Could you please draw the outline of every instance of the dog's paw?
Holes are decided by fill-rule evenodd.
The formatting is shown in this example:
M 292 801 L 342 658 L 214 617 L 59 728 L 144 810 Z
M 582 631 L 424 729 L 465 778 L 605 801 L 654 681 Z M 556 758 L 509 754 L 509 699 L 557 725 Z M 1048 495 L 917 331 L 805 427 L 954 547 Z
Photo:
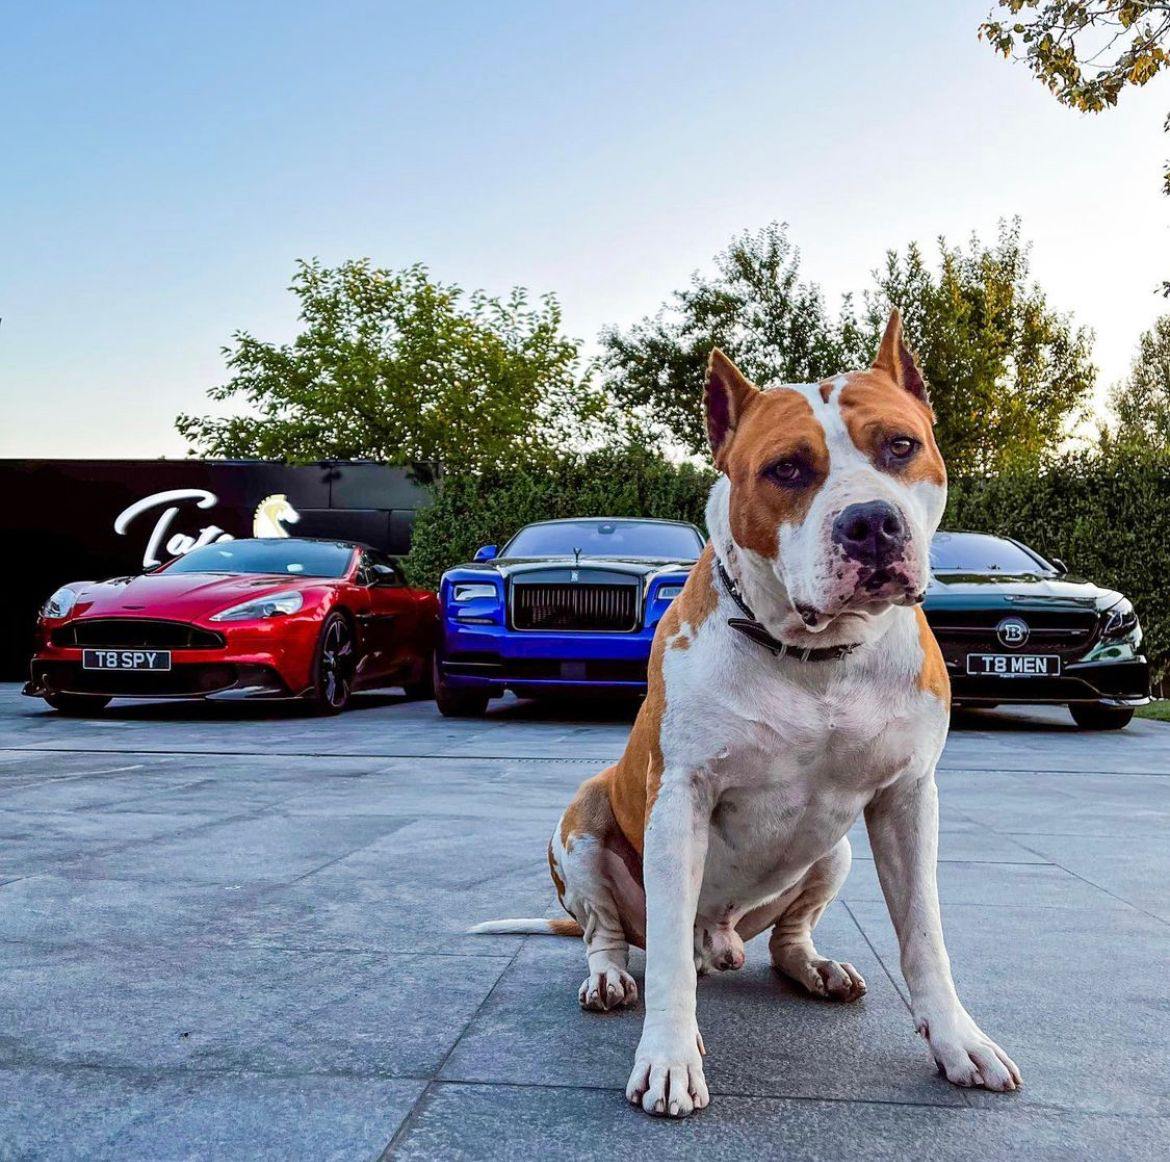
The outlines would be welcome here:
M 614 966 L 604 970 L 590 973 L 579 989 L 578 997 L 581 1007 L 588 1010 L 602 1012 L 617 1008 L 633 1005 L 638 1000 L 638 990 L 636 982 L 628 972 Z
M 655 1116 L 683 1117 L 708 1105 L 710 1100 L 702 1064 L 702 1041 L 696 1029 L 692 1026 L 688 1029 L 646 1029 L 643 1033 L 626 1090 L 627 1100 Z
M 774 966 L 781 972 L 805 987 L 809 992 L 826 999 L 845 1002 L 853 1002 L 864 996 L 867 991 L 866 983 L 860 974 L 851 964 L 820 957 L 812 957 L 791 948 L 773 954 Z
M 939 1072 L 954 1084 L 966 1087 L 979 1087 L 998 1092 L 1014 1091 L 1022 1084 L 1021 1071 L 1008 1055 L 978 1027 L 964 1009 L 955 1013 L 917 1019 L 917 1031 L 927 1040 Z

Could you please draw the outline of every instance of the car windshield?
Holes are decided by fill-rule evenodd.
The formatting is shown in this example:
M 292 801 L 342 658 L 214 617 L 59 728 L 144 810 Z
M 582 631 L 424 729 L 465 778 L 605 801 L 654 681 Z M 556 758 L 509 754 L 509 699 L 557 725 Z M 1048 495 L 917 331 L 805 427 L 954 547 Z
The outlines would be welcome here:
M 572 556 L 577 550 L 583 556 L 689 561 L 697 560 L 704 544 L 696 529 L 689 525 L 630 520 L 585 521 L 577 520 L 531 525 L 521 530 L 506 546 L 503 555 L 509 557 L 531 558 Z
M 196 549 L 176 559 L 164 568 L 167 573 L 274 574 L 335 578 L 344 576 L 353 555 L 353 547 L 342 543 L 290 539 L 229 540 L 216 542 Z
M 985 534 L 939 532 L 932 540 L 930 557 L 932 569 L 941 572 L 993 573 L 1022 574 L 1055 573 L 1056 569 L 1037 554 L 1011 541 Z

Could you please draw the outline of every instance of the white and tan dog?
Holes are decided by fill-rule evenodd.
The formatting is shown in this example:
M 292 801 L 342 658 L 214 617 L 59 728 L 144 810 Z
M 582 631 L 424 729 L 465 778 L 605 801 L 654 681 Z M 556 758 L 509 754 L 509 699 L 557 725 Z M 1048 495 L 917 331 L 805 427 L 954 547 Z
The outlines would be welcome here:
M 742 967 L 745 941 L 768 929 L 774 968 L 820 997 L 853 1002 L 867 987 L 855 968 L 817 952 L 811 930 L 846 878 L 852 860 L 846 831 L 864 813 L 879 876 L 898 937 L 915 1022 L 945 1077 L 959 1085 L 1011 1091 L 1021 1082 L 1017 1066 L 975 1023 L 956 995 L 943 939 L 936 885 L 938 808 L 934 772 L 948 729 L 949 683 L 941 655 L 919 607 L 927 583 L 929 543 L 945 509 L 946 481 L 923 377 L 903 340 L 900 316 L 893 312 L 873 368 L 816 384 L 757 390 L 719 350 L 710 359 L 706 388 L 707 427 L 719 477 L 706 510 L 711 541 L 658 629 L 650 658 L 648 692 L 619 763 L 584 783 L 551 836 L 549 862 L 558 897 L 574 921 L 498 921 L 475 930 L 583 933 L 589 968 L 578 999 L 587 1010 L 633 1004 L 638 988 L 627 970 L 630 945 L 646 947 L 646 1017 L 626 1095 L 650 1113 L 679 1117 L 709 1104 L 696 1011 L 696 972 Z

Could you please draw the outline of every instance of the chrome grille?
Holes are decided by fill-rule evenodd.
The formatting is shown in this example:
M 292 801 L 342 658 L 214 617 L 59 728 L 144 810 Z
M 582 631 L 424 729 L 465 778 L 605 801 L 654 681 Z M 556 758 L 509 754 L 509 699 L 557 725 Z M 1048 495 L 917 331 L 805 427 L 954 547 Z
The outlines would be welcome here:
M 1041 653 L 1075 656 L 1082 654 L 1096 637 L 1099 618 L 1095 612 L 1086 610 L 971 610 L 938 609 L 926 612 L 927 619 L 945 657 L 949 660 L 960 660 L 968 653 Z M 1026 643 L 1017 647 L 1005 647 L 997 638 L 996 625 L 1006 617 L 1019 617 L 1029 625 L 1029 636 Z
M 512 588 L 512 619 L 514 628 L 520 630 L 551 630 L 629 632 L 637 628 L 640 586 L 624 584 L 592 584 L 541 583 L 537 584 L 514 584 Z

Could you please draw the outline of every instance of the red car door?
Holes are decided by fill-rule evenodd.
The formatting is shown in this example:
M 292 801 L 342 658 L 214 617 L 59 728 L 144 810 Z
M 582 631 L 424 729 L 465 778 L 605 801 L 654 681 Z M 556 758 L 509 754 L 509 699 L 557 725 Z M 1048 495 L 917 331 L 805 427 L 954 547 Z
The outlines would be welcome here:
M 420 608 L 414 592 L 407 587 L 399 570 L 382 554 L 367 550 L 364 554 L 356 577 L 366 588 L 367 606 L 363 616 L 368 661 L 365 670 L 367 676 L 392 678 L 413 670 L 419 651 L 420 626 L 419 621 Z

